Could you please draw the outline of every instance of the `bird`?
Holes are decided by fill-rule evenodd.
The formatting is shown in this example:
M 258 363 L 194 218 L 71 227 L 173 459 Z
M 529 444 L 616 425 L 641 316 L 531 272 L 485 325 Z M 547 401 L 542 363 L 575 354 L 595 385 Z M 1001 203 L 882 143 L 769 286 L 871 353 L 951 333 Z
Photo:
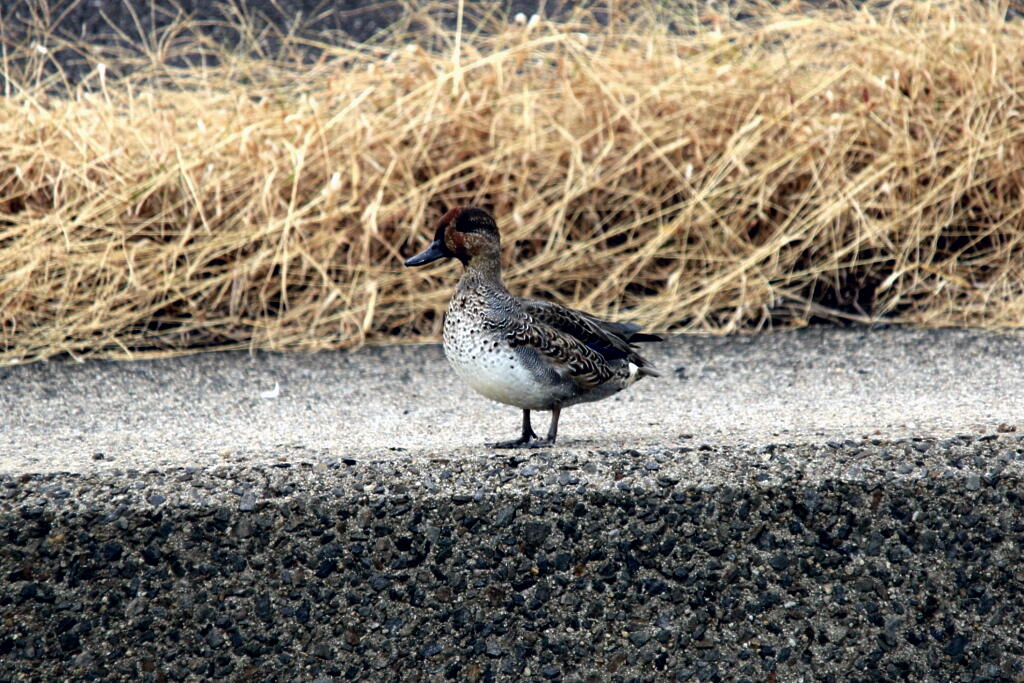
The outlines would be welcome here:
M 442 259 L 457 259 L 464 267 L 445 314 L 443 326 L 443 349 L 456 374 L 475 391 L 489 399 L 522 409 L 522 429 L 519 438 L 487 445 L 497 449 L 547 447 L 555 444 L 562 409 L 580 403 L 596 401 L 617 393 L 645 376 L 660 377 L 659 371 L 636 351 L 636 343 L 664 341 L 660 336 L 643 332 L 638 324 L 606 321 L 589 314 L 549 301 L 517 297 L 509 292 L 501 277 L 500 232 L 493 216 L 485 210 L 471 205 L 448 209 L 436 226 L 433 241 L 422 251 L 404 261 L 406 267 L 423 266 Z M 531 411 L 551 411 L 551 422 L 545 439 L 539 438 L 531 426 Z

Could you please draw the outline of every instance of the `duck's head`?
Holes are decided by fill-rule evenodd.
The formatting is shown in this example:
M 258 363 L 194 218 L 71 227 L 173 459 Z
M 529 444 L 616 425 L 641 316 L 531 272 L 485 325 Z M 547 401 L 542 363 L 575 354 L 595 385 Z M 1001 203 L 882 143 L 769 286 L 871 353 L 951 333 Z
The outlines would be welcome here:
M 485 210 L 474 207 L 457 207 L 449 210 L 440 220 L 437 226 L 434 239 L 426 249 L 405 261 L 406 266 L 421 266 L 443 258 L 457 258 L 466 266 L 485 261 L 497 261 L 500 257 L 500 240 L 497 226 L 492 216 Z

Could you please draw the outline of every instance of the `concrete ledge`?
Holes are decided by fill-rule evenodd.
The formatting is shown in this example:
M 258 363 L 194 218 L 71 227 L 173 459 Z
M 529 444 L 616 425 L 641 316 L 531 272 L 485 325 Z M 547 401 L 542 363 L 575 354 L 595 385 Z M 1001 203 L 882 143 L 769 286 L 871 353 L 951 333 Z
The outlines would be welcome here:
M 942 439 L 851 441 L 814 445 L 769 444 L 748 448 L 714 445 L 449 459 L 336 461 L 262 468 L 232 466 L 60 474 L 7 474 L 0 478 L 0 680 L 445 680 L 772 680 L 969 680 L 1018 680 L 1024 675 L 1022 546 L 1024 542 L 1024 443 L 1016 435 L 993 434 Z

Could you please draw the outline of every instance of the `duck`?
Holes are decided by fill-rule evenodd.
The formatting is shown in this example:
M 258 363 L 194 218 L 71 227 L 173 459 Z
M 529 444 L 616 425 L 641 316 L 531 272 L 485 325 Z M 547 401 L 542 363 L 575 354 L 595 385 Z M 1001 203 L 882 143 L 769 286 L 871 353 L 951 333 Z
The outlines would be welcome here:
M 455 259 L 461 262 L 464 271 L 454 290 L 443 321 L 443 348 L 447 359 L 458 377 L 483 397 L 522 409 L 522 428 L 519 438 L 487 445 L 498 449 L 547 447 L 555 444 L 562 409 L 573 405 L 601 400 L 622 391 L 643 377 L 661 377 L 656 368 L 638 352 L 635 344 L 664 341 L 659 335 L 644 333 L 638 324 L 608 321 L 550 301 L 517 297 L 506 288 L 501 275 L 500 233 L 494 217 L 485 210 L 471 205 L 449 209 L 437 224 L 432 242 L 424 250 L 404 261 L 405 267 L 420 267 L 440 260 Z M 551 422 L 545 439 L 539 438 L 531 426 L 531 411 L 551 411 Z

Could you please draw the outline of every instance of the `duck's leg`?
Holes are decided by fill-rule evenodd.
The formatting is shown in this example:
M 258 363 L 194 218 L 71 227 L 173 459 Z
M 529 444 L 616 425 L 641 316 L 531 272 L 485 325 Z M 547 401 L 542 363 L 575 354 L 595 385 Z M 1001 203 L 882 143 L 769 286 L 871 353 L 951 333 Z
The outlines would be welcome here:
M 518 439 L 504 442 L 499 442 L 489 445 L 494 448 L 525 448 L 534 447 L 533 444 L 539 443 L 537 435 L 532 429 L 529 410 L 523 409 L 523 416 L 522 434 Z
M 558 425 L 560 414 L 560 407 L 554 407 L 552 410 L 552 416 L 547 436 L 544 445 L 554 445 L 556 440 Z

